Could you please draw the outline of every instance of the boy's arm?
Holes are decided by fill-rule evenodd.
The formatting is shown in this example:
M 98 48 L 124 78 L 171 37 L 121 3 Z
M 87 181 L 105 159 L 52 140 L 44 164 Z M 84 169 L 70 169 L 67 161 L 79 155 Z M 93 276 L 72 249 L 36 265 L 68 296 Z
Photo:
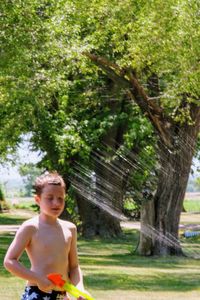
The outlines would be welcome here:
M 81 270 L 79 264 L 78 260 L 77 247 L 77 231 L 75 226 L 71 229 L 72 233 L 72 238 L 70 250 L 69 255 L 69 272 L 70 276 L 69 276 L 72 283 L 78 288 L 83 291 L 84 291 L 83 278 Z
M 27 246 L 30 243 L 34 230 L 33 226 L 29 225 L 22 224 L 9 248 L 4 259 L 4 266 L 8 271 L 21 278 L 29 281 L 33 282 L 38 285 L 41 289 L 46 290 L 52 289 L 54 286 L 48 279 L 44 278 L 40 278 L 40 276 L 36 273 L 28 269 L 22 265 L 19 261 L 19 259 Z
M 25 226 L 23 223 L 17 232 L 15 237 L 8 249 L 6 255 L 4 259 L 4 265 L 6 269 L 15 275 L 27 280 L 34 281 L 32 282 L 36 282 L 35 273 L 27 269 L 23 266 L 20 264 L 19 259 L 27 246 L 30 242 L 33 231 L 33 229 L 29 226 Z

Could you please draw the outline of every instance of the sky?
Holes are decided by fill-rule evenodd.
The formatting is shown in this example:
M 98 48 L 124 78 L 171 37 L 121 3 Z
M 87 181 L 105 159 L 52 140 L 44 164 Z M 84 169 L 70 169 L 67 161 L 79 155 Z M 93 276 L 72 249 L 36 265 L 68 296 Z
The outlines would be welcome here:
M 31 163 L 29 162 L 35 163 L 39 161 L 41 157 L 40 153 L 39 152 L 35 152 L 30 150 L 30 143 L 26 141 L 27 142 L 24 141 L 20 146 L 18 152 L 17 166 L 13 166 L 9 164 L 4 166 L 0 165 L 0 183 L 1 183 L 13 180 L 17 180 L 18 182 L 22 182 L 22 179 L 18 171 L 18 167 L 20 163 Z

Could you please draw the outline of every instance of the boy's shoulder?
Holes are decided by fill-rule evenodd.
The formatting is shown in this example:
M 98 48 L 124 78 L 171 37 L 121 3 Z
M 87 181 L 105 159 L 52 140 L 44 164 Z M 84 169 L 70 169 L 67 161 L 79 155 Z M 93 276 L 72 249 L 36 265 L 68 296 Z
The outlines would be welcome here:
M 39 220 L 38 216 L 36 216 L 27 220 L 22 223 L 21 227 L 26 228 L 37 228 L 38 226 Z
M 38 226 L 38 217 L 34 217 L 32 218 L 27 220 L 23 222 L 19 228 L 18 233 L 23 233 L 24 235 L 29 234 L 27 235 L 31 235 L 37 230 Z
M 58 219 L 59 224 L 63 227 L 71 230 L 76 230 L 76 225 L 73 223 L 66 220 Z

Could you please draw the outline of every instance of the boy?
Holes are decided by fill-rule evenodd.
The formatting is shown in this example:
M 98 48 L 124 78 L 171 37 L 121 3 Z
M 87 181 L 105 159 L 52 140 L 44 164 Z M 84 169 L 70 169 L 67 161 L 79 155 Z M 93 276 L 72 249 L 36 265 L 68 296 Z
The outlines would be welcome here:
M 70 279 L 73 284 L 77 286 L 80 290 L 84 291 L 82 276 L 78 261 L 76 239 L 77 241 L 76 225 L 58 218 L 64 209 L 65 197 L 65 183 L 61 176 L 56 172 L 43 175 L 37 178 L 34 186 L 36 191 L 35 200 L 40 208 L 40 215 L 26 221 L 22 224 L 8 250 L 4 260 L 4 265 L 6 269 L 17 276 L 27 280 L 27 285 L 21 300 L 54 300 L 58 299 L 69 300 L 69 296 L 64 291 L 60 290 L 46 278 L 49 273 L 60 273 L 65 280 Z M 30 270 L 26 268 L 20 263 L 19 259 L 25 249 L 31 263 Z M 79 300 L 83 299 L 81 296 Z

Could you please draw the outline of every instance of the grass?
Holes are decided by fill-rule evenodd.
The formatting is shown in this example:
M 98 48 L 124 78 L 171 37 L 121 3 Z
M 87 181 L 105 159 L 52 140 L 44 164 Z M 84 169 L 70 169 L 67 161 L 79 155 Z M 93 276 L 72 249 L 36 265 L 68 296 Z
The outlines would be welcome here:
M 168 257 L 164 258 L 150 257 L 141 257 L 132 254 L 138 242 L 139 235 L 136 230 L 125 230 L 123 236 L 118 239 L 100 239 L 86 240 L 79 237 L 78 244 L 78 248 L 80 264 L 83 272 L 85 285 L 96 300 L 109 300 L 113 299 L 124 300 L 162 300 L 171 299 L 176 300 L 180 299 L 185 300 L 195 300 L 199 299 L 200 290 L 199 286 L 200 278 L 200 266 L 199 261 L 188 258 Z M 2 262 L 7 248 L 13 238 L 13 234 L 0 234 L 0 299 L 5 300 L 10 299 L 15 300 L 19 299 L 24 287 L 24 281 L 13 276 L 6 271 L 2 266 Z M 14 217 L 7 215 L 8 220 L 0 215 L 0 220 L 6 224 L 12 221 L 19 222 L 24 219 L 17 216 Z M 24 254 L 21 259 L 24 265 L 29 266 L 28 257 Z M 194 242 L 200 246 L 200 241 L 197 237 Z
M 200 199 L 198 198 L 196 198 L 190 199 L 189 198 L 184 200 L 184 207 L 186 211 L 185 213 L 182 213 L 181 218 L 181 223 L 186 225 L 188 224 L 192 224 L 196 225 L 200 223 L 199 219 L 200 207 Z
M 28 218 L 24 217 L 12 214 L 7 213 L 3 214 L 0 213 L 0 225 L 19 225 Z
M 200 212 L 200 199 L 196 200 L 191 199 L 188 199 L 184 200 L 184 207 L 187 212 Z
M 93 295 L 98 299 L 112 299 L 117 297 L 117 299 L 167 299 L 170 293 L 170 299 L 179 299 L 180 295 L 184 300 L 184 291 L 190 299 L 195 299 L 199 290 L 200 268 L 196 266 L 196 261 L 191 259 L 179 258 L 146 258 L 135 255 L 131 255 L 131 251 L 136 244 L 139 234 L 135 231 L 127 231 L 124 239 L 117 240 L 98 240 L 87 242 L 83 240 L 79 241 L 79 246 L 80 260 L 86 284 L 90 289 Z

